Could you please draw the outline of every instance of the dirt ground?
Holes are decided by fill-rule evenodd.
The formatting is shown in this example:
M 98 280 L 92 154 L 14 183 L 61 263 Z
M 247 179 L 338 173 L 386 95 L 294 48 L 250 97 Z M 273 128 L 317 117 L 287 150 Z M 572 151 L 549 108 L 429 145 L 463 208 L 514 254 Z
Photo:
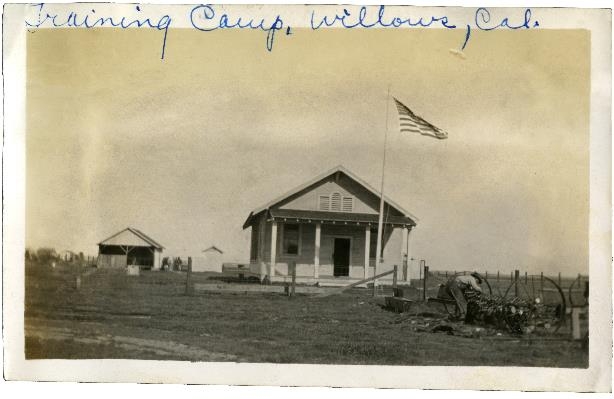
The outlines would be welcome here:
M 129 276 L 121 272 L 90 269 L 86 271 L 64 265 L 54 267 L 35 264 L 26 266 L 26 283 L 25 342 L 26 358 L 94 359 L 98 358 L 131 359 L 167 359 L 197 361 L 404 365 L 526 366 L 582 368 L 588 366 L 588 351 L 565 336 L 514 336 L 489 332 L 476 326 L 464 326 L 465 335 L 433 332 L 433 326 L 445 323 L 445 314 L 436 306 L 416 305 L 409 314 L 397 314 L 383 309 L 381 298 L 372 298 L 367 290 L 356 289 L 343 294 L 321 298 L 310 296 L 287 297 L 279 294 L 219 294 L 198 292 L 190 296 L 185 295 L 185 273 L 169 272 L 141 272 L 141 276 Z M 205 282 L 209 275 L 195 273 L 193 281 Z M 76 289 L 76 276 L 82 272 L 80 288 Z

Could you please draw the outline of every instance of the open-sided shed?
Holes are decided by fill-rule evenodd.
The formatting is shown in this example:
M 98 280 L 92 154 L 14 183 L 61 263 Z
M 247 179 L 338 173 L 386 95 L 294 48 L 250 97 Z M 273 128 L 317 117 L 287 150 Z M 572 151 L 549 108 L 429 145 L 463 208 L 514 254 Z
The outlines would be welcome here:
M 138 266 L 142 269 L 160 269 L 161 265 L 161 254 L 164 247 L 147 235 L 135 228 L 127 227 L 127 228 L 98 243 L 99 251 L 97 267 L 104 268 L 120 268 L 129 265 L 134 265 Z

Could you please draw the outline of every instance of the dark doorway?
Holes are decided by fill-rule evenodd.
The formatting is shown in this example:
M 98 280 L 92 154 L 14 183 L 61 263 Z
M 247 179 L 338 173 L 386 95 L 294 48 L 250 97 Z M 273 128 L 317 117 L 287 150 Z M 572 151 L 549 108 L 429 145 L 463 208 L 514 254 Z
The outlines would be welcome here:
M 334 238 L 334 247 L 333 258 L 334 268 L 333 272 L 334 276 L 349 276 L 350 252 L 350 238 Z

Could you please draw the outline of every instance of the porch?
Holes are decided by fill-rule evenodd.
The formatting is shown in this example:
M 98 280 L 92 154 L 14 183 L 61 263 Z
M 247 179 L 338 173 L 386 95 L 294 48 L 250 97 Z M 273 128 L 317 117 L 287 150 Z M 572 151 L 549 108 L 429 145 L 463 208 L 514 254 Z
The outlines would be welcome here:
M 290 264 L 296 264 L 296 283 L 338 286 L 350 284 L 375 275 L 375 268 L 378 215 L 334 212 L 301 211 L 281 209 L 274 209 L 262 213 L 252 226 L 252 240 L 250 270 L 252 274 L 259 276 L 261 280 L 267 278 L 272 282 L 287 282 L 291 281 Z M 378 265 L 377 273 L 391 270 L 396 264 L 399 269 L 399 282 L 409 280 L 408 272 L 402 273 L 407 260 L 409 234 L 412 226 L 405 217 L 389 217 L 384 225 L 382 237 L 382 252 L 383 262 Z

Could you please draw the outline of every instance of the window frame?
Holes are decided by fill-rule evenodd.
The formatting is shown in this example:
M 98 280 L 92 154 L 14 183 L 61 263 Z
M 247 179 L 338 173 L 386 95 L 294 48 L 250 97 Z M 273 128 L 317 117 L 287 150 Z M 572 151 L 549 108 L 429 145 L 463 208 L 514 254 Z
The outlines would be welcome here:
M 297 257 L 301 255 L 302 251 L 302 224 L 298 223 L 281 223 L 279 238 L 280 238 L 279 245 L 279 252 L 282 256 L 291 257 Z M 287 225 L 294 225 L 298 226 L 297 249 L 297 254 L 287 253 L 284 247 L 285 229 Z

